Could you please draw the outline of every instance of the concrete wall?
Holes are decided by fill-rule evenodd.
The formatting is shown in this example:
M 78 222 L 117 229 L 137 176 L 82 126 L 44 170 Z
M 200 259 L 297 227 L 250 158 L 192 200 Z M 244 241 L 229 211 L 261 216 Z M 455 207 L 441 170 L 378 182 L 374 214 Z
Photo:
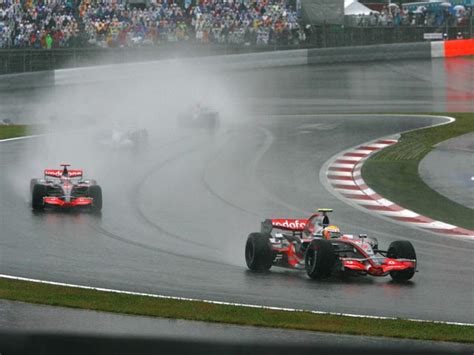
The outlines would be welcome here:
M 174 66 L 205 66 L 214 70 L 235 70 L 290 66 L 312 64 L 322 64 L 409 59 L 440 57 L 470 54 L 474 53 L 474 40 L 461 40 L 457 41 L 427 42 L 329 48 L 292 50 L 230 55 L 223 55 L 208 57 L 164 60 L 141 63 L 122 64 L 57 70 L 50 72 L 42 72 L 8 75 L 0 76 L 0 91 L 21 90 L 57 85 L 73 85 L 118 79 L 134 78 L 167 65 Z
M 344 47 L 317 49 L 312 49 L 308 50 L 308 64 L 319 64 L 342 63 L 353 62 L 376 61 L 380 61 L 404 59 L 431 58 L 431 49 L 429 41 L 420 43 L 393 44 L 381 45 L 362 46 L 352 47 Z
M 172 67 L 186 66 L 188 68 L 192 66 L 210 68 L 214 70 L 233 70 L 254 69 L 258 68 L 287 66 L 304 65 L 308 64 L 308 52 L 305 48 L 300 50 L 278 51 L 246 54 L 228 55 L 183 59 L 164 60 L 140 63 L 135 63 L 68 69 L 54 70 L 54 77 L 55 85 L 64 85 L 88 83 L 106 80 L 111 80 L 111 78 L 136 78 L 143 75 L 147 72 L 152 72 L 167 66 Z

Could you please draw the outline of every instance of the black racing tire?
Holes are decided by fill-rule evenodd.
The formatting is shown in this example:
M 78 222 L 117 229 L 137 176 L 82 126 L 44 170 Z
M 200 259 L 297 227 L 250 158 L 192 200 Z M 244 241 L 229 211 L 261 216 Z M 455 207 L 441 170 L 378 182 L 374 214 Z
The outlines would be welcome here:
M 273 261 L 273 253 L 270 241 L 268 235 L 260 233 L 251 233 L 248 237 L 246 244 L 245 251 L 245 256 L 247 265 L 250 270 L 255 271 L 267 271 L 271 268 Z
M 416 255 L 415 250 L 411 242 L 407 241 L 395 241 L 390 244 L 388 249 L 387 256 L 388 258 L 399 259 L 407 259 L 416 260 Z M 401 271 L 391 271 L 390 275 L 394 281 L 400 282 L 404 282 L 410 280 L 414 276 L 415 272 L 415 268 Z
M 213 132 L 217 131 L 220 125 L 220 123 L 219 118 L 217 114 L 213 114 L 209 116 L 207 124 L 208 129 L 212 132 Z
M 93 185 L 89 187 L 89 195 L 93 200 L 92 209 L 97 212 L 100 212 L 102 209 L 102 191 L 100 186 L 98 185 Z
M 45 205 L 43 199 L 46 195 L 46 187 L 43 185 L 39 184 L 35 184 L 32 189 L 32 209 L 37 211 L 42 210 L 44 209 Z
M 314 239 L 311 243 L 307 249 L 305 256 L 305 268 L 308 276 L 313 279 L 321 279 L 328 278 L 331 274 L 337 259 L 333 246 L 330 241 L 323 239 Z
M 38 183 L 38 179 L 34 178 L 35 179 L 31 179 L 30 182 L 30 193 L 33 193 L 34 186 Z
M 142 130 L 141 133 L 141 145 L 144 149 L 145 148 L 148 146 L 149 142 L 149 135 L 147 130 Z

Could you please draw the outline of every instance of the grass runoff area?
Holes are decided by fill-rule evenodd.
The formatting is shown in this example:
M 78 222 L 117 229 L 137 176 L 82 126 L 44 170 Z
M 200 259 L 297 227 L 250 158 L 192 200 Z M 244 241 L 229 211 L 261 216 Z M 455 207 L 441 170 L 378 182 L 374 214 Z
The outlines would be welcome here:
M 379 194 L 403 207 L 434 219 L 469 229 L 474 230 L 473 210 L 448 199 L 430 188 L 421 178 L 418 172 L 418 167 L 421 160 L 432 150 L 433 146 L 448 139 L 474 131 L 474 113 L 448 113 L 444 115 L 455 117 L 456 121 L 450 124 L 418 130 L 402 134 L 399 143 L 386 148 L 375 154 L 364 163 L 362 170 L 362 177 L 369 186 Z
M 159 299 L 151 297 L 121 294 L 111 292 L 83 289 L 0 278 L 0 298 L 33 303 L 127 314 L 231 324 L 253 326 L 293 329 L 346 334 L 427 340 L 474 343 L 474 327 L 470 326 L 451 325 L 429 322 L 419 322 L 403 320 L 386 320 L 330 315 L 315 314 L 308 312 L 294 312 L 262 309 L 237 306 L 213 304 L 199 301 L 190 301 L 163 299 Z
M 5 139 L 18 137 L 27 135 L 28 133 L 28 127 L 25 125 L 0 125 L 0 139 Z

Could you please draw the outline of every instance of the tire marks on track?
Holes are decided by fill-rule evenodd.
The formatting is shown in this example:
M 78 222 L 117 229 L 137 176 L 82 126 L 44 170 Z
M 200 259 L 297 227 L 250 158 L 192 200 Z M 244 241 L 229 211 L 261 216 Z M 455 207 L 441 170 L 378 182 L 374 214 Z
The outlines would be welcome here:
M 169 164 L 183 157 L 196 151 L 199 148 L 195 147 L 195 148 L 185 150 L 166 159 L 154 165 L 144 173 L 142 178 L 133 190 L 129 193 L 129 199 L 138 217 L 147 225 L 153 229 L 169 237 L 179 240 L 188 244 L 192 244 L 197 246 L 215 250 L 217 250 L 204 244 L 189 239 L 167 230 L 163 227 L 149 219 L 140 208 L 138 203 L 140 190 L 147 179 L 155 173 Z M 89 223 L 89 227 L 99 233 L 105 236 L 124 243 L 149 250 L 179 257 L 182 257 L 198 261 L 213 263 L 214 264 L 229 265 L 218 261 L 211 261 L 207 259 L 197 257 L 193 257 L 185 254 L 175 252 L 147 244 L 148 243 L 139 242 L 118 234 L 98 225 Z M 161 149 L 169 147 L 184 141 L 189 140 L 190 136 L 186 135 L 173 140 L 157 147 L 154 149 Z

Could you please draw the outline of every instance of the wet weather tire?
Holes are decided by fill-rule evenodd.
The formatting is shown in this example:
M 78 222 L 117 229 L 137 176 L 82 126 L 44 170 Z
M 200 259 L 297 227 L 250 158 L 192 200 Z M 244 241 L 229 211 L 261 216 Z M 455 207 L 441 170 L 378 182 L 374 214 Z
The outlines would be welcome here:
M 97 185 L 94 185 L 89 187 L 89 197 L 93 198 L 93 202 L 92 206 L 93 210 L 97 212 L 101 211 L 102 207 L 102 192 L 101 187 Z
M 46 195 L 46 187 L 43 185 L 39 184 L 35 184 L 32 189 L 32 206 L 33 210 L 43 210 L 45 205 L 44 204 L 43 197 L 47 196 Z
M 269 236 L 261 233 L 251 233 L 248 237 L 245 249 L 245 256 L 247 265 L 250 270 L 255 271 L 266 271 L 270 269 L 272 265 L 273 259 L 273 253 L 270 242 Z
M 387 256 L 388 258 L 399 259 L 407 259 L 416 260 L 416 254 L 413 245 L 408 241 L 395 241 L 390 244 L 388 249 Z M 410 280 L 414 276 L 415 268 L 401 271 L 391 271 L 390 275 L 394 281 L 403 282 Z
M 30 193 L 32 193 L 35 185 L 38 184 L 38 179 L 31 179 L 30 182 Z
M 308 276 L 314 279 L 321 279 L 326 278 L 330 276 L 336 261 L 336 255 L 333 247 L 330 241 L 322 239 L 314 239 L 311 243 L 306 252 L 305 257 L 305 268 Z

